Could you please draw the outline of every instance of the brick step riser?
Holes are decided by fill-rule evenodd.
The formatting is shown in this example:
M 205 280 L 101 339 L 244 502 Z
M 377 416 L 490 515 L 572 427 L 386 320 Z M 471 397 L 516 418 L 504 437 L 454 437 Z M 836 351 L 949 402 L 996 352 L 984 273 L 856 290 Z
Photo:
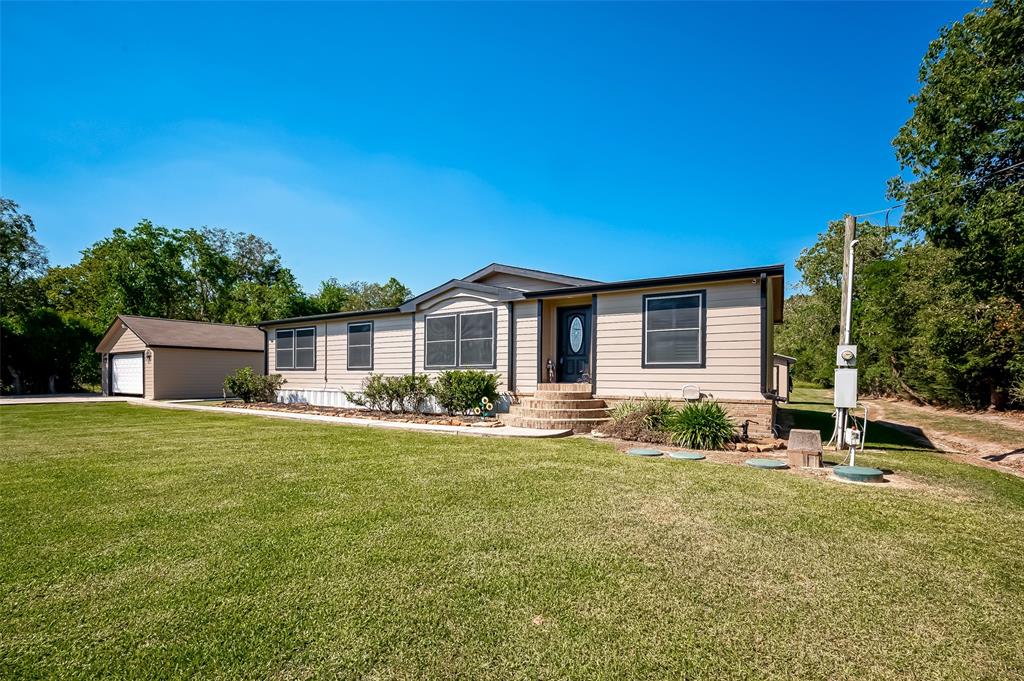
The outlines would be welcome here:
M 563 392 L 584 392 L 591 393 L 592 387 L 590 383 L 542 383 L 536 386 L 536 392 L 554 393 Z
M 577 433 L 588 433 L 602 424 L 607 422 L 607 419 L 540 419 L 510 416 L 503 416 L 501 420 L 505 425 L 539 429 L 570 429 Z
M 577 400 L 557 399 L 521 398 L 518 405 L 512 405 L 528 408 L 572 409 L 606 409 L 607 405 L 603 399 L 581 399 Z
M 589 390 L 585 391 L 538 391 L 533 394 L 532 399 L 549 400 L 582 400 L 593 399 L 591 392 Z
M 531 418 L 576 419 L 605 419 L 609 417 L 609 412 L 607 408 L 587 409 L 559 409 L 524 407 L 514 405 L 508 410 L 511 416 Z

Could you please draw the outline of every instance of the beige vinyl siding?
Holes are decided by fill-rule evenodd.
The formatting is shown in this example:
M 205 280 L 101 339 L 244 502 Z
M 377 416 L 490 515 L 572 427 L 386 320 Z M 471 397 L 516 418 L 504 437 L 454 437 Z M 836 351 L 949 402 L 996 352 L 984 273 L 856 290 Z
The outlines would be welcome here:
M 680 397 L 682 386 L 689 384 L 697 385 L 703 393 L 722 399 L 763 400 L 760 390 L 761 355 L 760 340 L 760 282 L 745 281 L 664 288 L 598 295 L 596 317 L 597 341 L 597 397 L 651 396 Z M 706 290 L 706 368 L 642 368 L 642 320 L 643 296 L 656 293 L 697 291 Z
M 514 306 L 515 329 L 516 337 L 515 344 L 516 350 L 515 355 L 516 363 L 515 386 L 518 393 L 532 394 L 536 390 L 537 376 L 537 301 L 516 302 Z
M 410 374 L 412 369 L 412 314 L 390 316 L 344 319 L 328 323 L 326 384 L 319 387 L 354 391 L 360 388 L 363 380 L 371 373 L 398 376 Z M 348 369 L 348 324 L 372 322 L 373 326 L 373 370 Z
M 144 353 L 147 347 L 142 339 L 131 330 L 126 328 L 116 342 L 111 346 L 109 354 L 114 354 L 140 352 Z M 144 356 L 143 360 L 144 378 L 144 399 L 154 399 L 154 363 Z M 108 376 L 103 379 L 108 381 Z
M 224 377 L 242 367 L 249 367 L 259 374 L 263 374 L 263 356 L 260 352 L 180 348 L 153 348 L 153 362 L 147 362 L 147 371 L 155 375 L 153 399 L 181 399 L 215 397 L 222 396 Z M 147 393 L 150 385 L 147 377 Z
M 424 345 L 425 337 L 425 317 L 437 314 L 445 314 L 461 312 L 484 311 L 492 309 L 496 310 L 496 320 L 497 330 L 495 340 L 496 363 L 494 369 L 482 369 L 499 376 L 499 391 L 507 390 L 506 378 L 508 366 L 508 340 L 509 318 L 507 303 L 493 300 L 474 292 L 463 289 L 453 289 L 432 300 L 428 301 L 416 312 L 416 373 L 425 373 L 435 376 L 443 370 L 425 369 Z
M 276 326 L 267 328 L 267 362 L 268 372 L 272 374 L 279 374 L 285 378 L 284 390 L 314 389 L 322 389 L 326 387 L 324 368 L 326 341 L 325 331 L 327 324 L 322 322 L 315 324 L 297 324 Z M 276 366 L 276 334 L 277 330 L 307 328 L 316 327 L 316 353 L 315 370 L 278 370 Z

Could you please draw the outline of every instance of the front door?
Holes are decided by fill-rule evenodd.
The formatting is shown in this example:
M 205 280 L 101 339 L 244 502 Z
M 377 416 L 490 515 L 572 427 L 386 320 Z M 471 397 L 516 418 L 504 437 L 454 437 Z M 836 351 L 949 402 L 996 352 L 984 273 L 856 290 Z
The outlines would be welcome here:
M 557 378 L 558 382 L 577 382 L 589 380 L 590 372 L 589 362 L 591 339 L 591 305 L 582 307 L 558 308 Z

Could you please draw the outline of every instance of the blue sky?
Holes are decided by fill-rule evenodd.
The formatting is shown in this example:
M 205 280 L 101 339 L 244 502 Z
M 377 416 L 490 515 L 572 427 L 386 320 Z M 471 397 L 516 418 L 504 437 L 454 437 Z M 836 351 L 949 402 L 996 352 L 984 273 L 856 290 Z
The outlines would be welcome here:
M 921 57 L 940 28 L 971 10 L 972 4 L 417 4 L 0 4 L 0 185 L 33 219 L 54 263 L 74 263 L 80 250 L 114 229 L 147 218 L 169 227 L 217 226 L 254 232 L 272 241 L 307 289 L 325 278 L 380 280 L 395 274 L 417 292 L 495 261 L 611 280 L 793 261 L 830 219 L 884 206 L 885 180 L 899 171 L 890 142 L 909 114 Z

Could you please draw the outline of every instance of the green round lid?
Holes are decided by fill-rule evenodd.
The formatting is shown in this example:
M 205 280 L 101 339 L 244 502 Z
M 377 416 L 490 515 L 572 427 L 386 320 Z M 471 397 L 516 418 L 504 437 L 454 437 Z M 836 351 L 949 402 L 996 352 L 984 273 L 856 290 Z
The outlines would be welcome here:
M 785 469 L 789 466 L 784 462 L 776 459 L 758 458 L 751 458 L 746 461 L 746 464 L 753 467 L 765 469 Z
M 668 456 L 673 459 L 680 460 L 702 460 L 706 458 L 705 455 L 693 452 L 669 452 Z
M 634 448 L 627 451 L 626 453 L 631 456 L 648 457 L 655 457 L 660 456 L 664 453 L 659 450 L 642 448 Z
M 857 482 L 884 482 L 884 474 L 880 469 L 857 466 L 836 466 L 832 470 L 835 475 L 844 479 Z

